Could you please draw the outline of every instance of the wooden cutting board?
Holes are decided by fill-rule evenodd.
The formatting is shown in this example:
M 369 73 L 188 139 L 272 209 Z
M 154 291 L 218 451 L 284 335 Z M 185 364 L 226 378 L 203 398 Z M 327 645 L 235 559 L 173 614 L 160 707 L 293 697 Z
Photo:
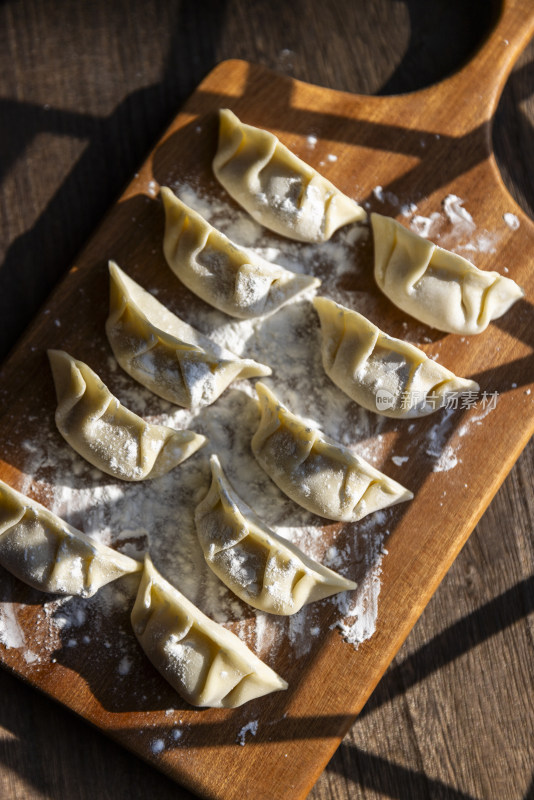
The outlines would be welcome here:
M 273 666 L 290 682 L 290 689 L 234 711 L 194 710 L 181 703 L 131 642 L 131 662 L 119 679 L 104 644 L 129 635 L 126 612 L 98 616 L 99 632 L 91 627 L 91 650 L 69 647 L 68 636 L 51 649 L 41 596 L 0 570 L 0 601 L 12 602 L 13 626 L 32 648 L 0 646 L 0 658 L 4 665 L 200 795 L 215 798 L 304 798 L 385 670 L 534 430 L 533 354 L 534 227 L 505 191 L 491 152 L 491 118 L 508 73 L 534 29 L 534 17 L 529 0 L 509 0 L 490 39 L 466 68 L 437 86 L 411 95 L 383 98 L 356 96 L 304 84 L 240 61 L 221 63 L 199 86 L 10 357 L 0 374 L 0 477 L 17 488 L 23 485 L 29 451 L 53 415 L 55 400 L 45 350 L 60 345 L 105 372 L 109 354 L 102 326 L 107 314 L 107 259 L 113 257 L 145 285 L 158 285 L 163 300 L 180 290 L 161 256 L 162 212 L 154 188 L 181 180 L 223 196 L 213 185 L 210 166 L 217 139 L 217 109 L 229 106 L 247 123 L 273 130 L 284 143 L 367 207 L 411 223 L 400 209 L 414 203 L 420 216 L 440 215 L 436 222 L 439 243 L 469 256 L 483 269 L 505 272 L 525 288 L 526 298 L 478 337 L 445 336 L 417 324 L 394 308 L 377 290 L 372 279 L 372 247 L 364 245 L 358 255 L 369 269 L 345 280 L 344 291 L 365 293 L 389 334 L 416 338 L 459 374 L 474 377 L 485 391 L 498 393 L 497 405 L 481 419 L 481 406 L 458 410 L 441 449 L 449 447 L 460 456 L 454 468 L 436 473 L 425 449 L 434 420 L 428 417 L 414 431 L 395 423 L 395 452 L 410 456 L 407 464 L 387 472 L 415 491 L 414 502 L 398 507 L 383 561 L 377 631 L 356 650 L 330 627 L 326 605 L 321 633 L 306 659 L 292 661 L 290 649 L 281 649 Z M 442 203 L 450 194 L 461 198 L 475 220 L 468 237 L 460 224 L 451 224 Z M 239 733 L 250 719 L 258 724 L 241 747 Z M 513 213 L 520 224 L 516 230 L 504 221 L 505 213 Z M 35 485 L 33 495 L 46 505 L 46 491 Z M 76 638 L 86 637 L 82 612 Z M 54 463 L 49 464 L 48 480 L 54 484 Z M 343 535 L 339 530 L 325 530 L 325 536 Z M 183 289 L 183 303 L 195 302 Z M 175 728 L 182 734 L 171 747 Z M 166 742 L 161 752 L 153 743 Z

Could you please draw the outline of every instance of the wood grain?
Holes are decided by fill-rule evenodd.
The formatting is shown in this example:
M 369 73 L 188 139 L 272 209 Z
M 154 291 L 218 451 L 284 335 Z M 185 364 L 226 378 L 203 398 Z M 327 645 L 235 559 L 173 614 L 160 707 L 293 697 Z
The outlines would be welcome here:
M 381 756 L 382 750 L 379 750 L 375 759 L 370 757 L 367 759 L 363 758 L 360 750 L 360 761 L 362 777 L 362 785 L 369 787 L 369 791 L 373 791 L 373 787 L 386 794 L 391 792 L 391 788 L 394 784 L 395 780 L 397 781 L 396 786 L 400 785 L 398 782 L 402 777 L 406 786 L 410 785 L 409 768 L 403 773 L 402 769 L 388 773 L 393 776 L 390 783 L 384 782 L 380 783 L 380 776 L 387 772 L 387 761 Z M 429 671 L 429 666 L 431 659 L 426 662 L 423 657 L 419 663 L 408 661 L 405 670 L 398 673 L 396 678 L 397 686 L 407 686 L 408 692 L 418 681 L 410 683 L 410 671 L 414 669 L 413 664 L 415 663 L 415 670 L 420 669 L 422 674 L 423 678 L 427 678 L 433 674 L 432 670 Z M 416 715 L 412 714 L 414 718 L 412 727 L 415 732 L 412 736 L 413 741 L 419 742 L 419 744 L 429 741 L 428 730 L 425 731 L 425 725 L 427 720 L 435 720 L 439 715 L 432 708 L 431 698 L 426 707 L 422 712 L 424 718 L 422 726 L 416 723 Z M 528 579 L 528 564 L 533 562 L 527 558 L 532 552 L 525 551 L 522 561 L 524 568 L 526 564 L 526 572 L 516 569 L 515 574 L 508 564 L 504 573 L 507 579 L 502 583 L 503 595 L 509 588 L 513 588 L 513 582 L 514 578 L 518 578 L 518 587 L 522 586 L 520 576 L 523 575 L 523 580 Z M 468 786 L 472 776 L 470 774 L 473 763 L 476 763 L 475 752 L 472 757 L 464 766 L 466 771 L 461 775 L 458 784 L 454 779 L 454 769 L 451 769 L 447 774 L 446 765 L 442 765 L 444 770 L 440 775 L 449 777 L 449 785 Z M 447 791 L 447 780 L 431 782 L 430 780 L 423 779 L 423 784 L 418 783 L 416 779 L 412 777 L 412 786 L 414 786 L 419 790 L 424 791 L 425 787 L 428 792 L 432 791 L 437 797 L 439 792 L 443 793 Z M 477 784 L 471 784 L 475 786 L 474 793 L 480 796 L 506 796 L 498 793 L 492 795 L 490 791 L 497 792 L 495 788 L 491 788 L 495 784 L 488 778 L 487 784 L 478 784 L 478 790 L 476 789 Z M 432 775 L 431 759 L 429 764 L 429 757 L 427 752 L 426 758 L 421 755 L 420 759 L 418 763 L 420 771 L 426 772 L 428 769 L 428 774 Z M 479 618 L 478 625 L 482 630 L 482 638 L 481 643 L 487 644 L 490 640 L 491 632 L 491 626 L 489 632 Z M 478 599 L 481 590 L 480 579 L 477 583 L 475 574 L 474 583 L 471 592 L 471 600 Z M 521 607 L 520 597 L 522 596 L 521 587 L 516 594 L 505 598 L 504 605 L 509 601 Z M 447 677 L 443 678 L 446 685 L 457 685 L 458 678 L 463 676 L 463 670 L 458 669 L 458 674 L 448 677 L 450 683 L 447 683 Z M 502 620 L 499 621 L 499 625 L 496 625 L 495 630 L 498 630 L 500 623 L 510 625 L 509 617 L 501 610 Z M 473 555 L 473 563 L 480 564 L 479 558 L 484 558 L 484 552 L 480 553 L 475 552 Z M 527 773 L 525 770 L 525 764 L 517 764 L 523 768 L 515 774 L 524 778 Z M 485 716 L 481 713 L 477 714 L 475 707 L 474 715 L 474 719 L 483 722 Z M 475 633 L 471 632 L 471 638 L 476 640 L 477 632 L 477 620 L 474 620 L 474 627 Z M 432 653 L 439 652 L 439 642 L 433 642 Z M 446 645 L 451 644 L 451 640 L 454 641 L 454 636 L 450 636 L 448 643 L 446 637 L 443 641 L 443 645 L 446 650 Z M 472 658 L 468 666 L 476 668 L 476 660 Z M 344 756 L 346 764 L 349 764 L 351 757 L 350 753 Z M 451 625 L 458 620 L 453 614 L 449 620 Z M 434 746 L 439 752 L 439 744 L 440 738 L 434 741 Z M 528 670 L 522 672 L 522 679 L 528 678 Z M 496 753 L 499 748 L 499 740 L 494 742 Z M 528 610 L 528 604 L 524 602 L 522 611 Z M 493 772 L 498 771 L 498 761 L 494 766 Z M 455 659 L 460 658 L 457 650 L 454 650 L 455 654 Z M 478 755 L 479 761 L 484 751 L 479 751 Z M 401 756 L 397 752 L 398 758 L 395 760 L 402 762 Z M 358 758 L 357 744 L 354 749 L 355 753 Z M 391 695 L 395 696 L 395 691 L 390 688 Z M 446 688 L 441 696 L 446 697 Z M 397 695 L 401 695 L 405 692 L 397 691 Z M 506 691 L 502 695 L 503 699 L 506 699 Z M 460 614 L 465 610 L 465 606 L 460 610 Z M 472 686 L 476 687 L 476 681 L 473 681 Z M 508 720 L 513 719 L 513 716 L 507 716 Z M 528 664 L 524 658 L 521 663 Z M 416 796 L 413 791 L 412 794 L 406 796 Z M 507 515 L 505 515 L 506 520 L 511 518 Z M 494 609 L 488 609 L 488 612 L 495 611 Z M 500 570 L 495 570 L 491 574 L 497 571 L 500 575 Z M 395 741 L 391 740 L 392 748 Z M 463 586 L 463 582 L 459 580 L 460 585 Z M 387 724 L 383 727 L 387 730 L 388 726 Z M 518 508 L 515 504 L 511 508 Z M 525 592 L 529 588 L 525 585 Z M 518 507 L 523 508 L 520 502 Z M 444 733 L 446 732 L 445 726 L 443 727 Z M 510 584 L 508 584 L 507 580 L 510 580 Z M 407 747 L 405 742 L 403 747 Z M 519 615 L 518 620 L 522 618 Z M 393 680 L 392 685 L 396 683 Z M 380 708 L 380 702 L 377 707 Z M 510 796 L 520 796 L 514 795 L 510 794 Z M 520 535 L 516 531 L 516 535 Z M 484 565 L 489 567 L 492 565 Z M 496 692 L 494 696 L 498 696 Z M 483 635 L 486 631 L 486 636 Z M 430 640 L 433 637 L 429 636 Z M 515 645 L 519 647 L 522 645 Z M 492 684 L 494 687 L 494 680 Z M 495 652 L 490 650 L 489 652 Z

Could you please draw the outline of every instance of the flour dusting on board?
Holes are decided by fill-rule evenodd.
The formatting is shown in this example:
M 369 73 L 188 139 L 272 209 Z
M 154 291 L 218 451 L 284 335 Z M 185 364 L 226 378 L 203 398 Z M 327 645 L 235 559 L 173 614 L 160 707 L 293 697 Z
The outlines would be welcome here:
M 243 726 L 239 732 L 237 736 L 237 743 L 241 746 L 245 746 L 246 737 L 247 733 L 254 737 L 257 733 L 258 727 L 258 720 L 252 720 Z
M 409 199 L 400 199 L 393 193 L 385 190 L 379 185 L 373 188 L 373 196 L 381 203 L 386 203 L 398 209 L 413 231 L 421 237 L 431 239 L 441 246 L 470 258 L 479 253 L 495 253 L 501 235 L 497 231 L 478 230 L 474 218 L 465 205 L 465 200 L 453 194 L 446 195 L 441 202 L 441 209 L 432 211 L 427 217 L 421 214 L 416 203 Z M 503 215 L 503 222 L 514 231 L 521 225 L 516 215 L 508 212 Z
M 36 492 L 45 506 L 99 541 L 140 560 L 148 549 L 160 572 L 212 619 L 230 627 L 268 664 L 284 642 L 290 647 L 294 660 L 305 658 L 326 634 L 324 619 L 355 647 L 374 634 L 379 607 L 380 579 L 387 537 L 402 513 L 401 506 L 380 511 L 355 524 L 329 526 L 285 497 L 256 463 L 249 444 L 260 420 L 253 381 L 237 381 L 211 406 L 189 411 L 170 405 L 131 380 L 108 355 L 105 382 L 124 405 L 150 421 L 203 434 L 209 439 L 207 446 L 167 475 L 139 483 L 123 483 L 101 474 L 70 449 L 56 431 L 52 414 L 42 416 L 39 439 L 24 441 L 26 483 L 18 488 L 25 493 Z M 416 460 L 393 446 L 407 425 L 402 421 L 386 419 L 357 406 L 326 377 L 322 365 L 318 318 L 310 301 L 313 290 L 264 319 L 238 321 L 208 307 L 170 308 L 222 346 L 272 367 L 272 376 L 265 380 L 292 412 L 312 421 L 328 435 L 371 463 L 410 488 L 410 467 Z M 210 484 L 209 455 L 217 452 L 223 468 L 236 491 L 269 526 L 317 560 L 358 583 L 357 589 L 307 606 L 291 617 L 278 617 L 254 610 L 234 596 L 206 566 L 193 523 L 195 506 L 204 498 Z M 174 185 L 175 193 L 233 240 L 294 271 L 315 275 L 322 280 L 321 293 L 366 313 L 373 303 L 370 293 L 352 291 L 348 302 L 345 277 L 363 274 L 364 264 L 361 253 L 370 235 L 368 225 L 354 224 L 341 229 L 329 242 L 310 245 L 282 240 L 267 232 L 245 214 L 186 185 Z M 135 579 L 106 586 L 88 602 L 75 598 L 47 599 L 43 604 L 37 633 L 43 648 L 37 657 L 29 648 L 27 662 L 55 659 L 63 646 L 86 657 L 90 650 L 108 654 L 118 681 L 133 673 L 140 651 L 129 627 L 129 613 L 135 592 Z M 452 445 L 453 415 L 437 412 L 422 455 L 434 471 L 452 470 L 460 460 L 461 436 Z M 411 199 L 403 199 L 403 215 L 426 234 L 447 219 L 462 233 L 475 230 L 473 220 L 460 198 L 448 196 L 441 211 L 422 219 Z M 10 603 L 0 604 L 0 643 L 7 647 L 28 647 Z M 98 633 L 103 617 L 114 616 L 116 633 L 112 641 L 101 641 Z M 381 202 L 401 203 L 397 196 L 376 187 L 373 195 Z M 257 733 L 253 721 L 239 731 L 239 744 Z M 161 752 L 163 739 L 152 740 L 152 753 Z
M 3 601 L 0 605 L 0 642 L 7 648 L 22 648 L 25 644 L 25 636 L 17 620 L 15 609 L 12 603 Z

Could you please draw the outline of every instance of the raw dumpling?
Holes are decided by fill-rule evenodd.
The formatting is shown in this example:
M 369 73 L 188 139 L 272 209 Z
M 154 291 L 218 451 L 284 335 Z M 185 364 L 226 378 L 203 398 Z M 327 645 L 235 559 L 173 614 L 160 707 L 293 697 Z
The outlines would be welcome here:
M 273 614 L 287 615 L 297 613 L 304 605 L 356 587 L 355 583 L 341 576 L 308 557 L 298 548 L 265 526 L 248 505 L 238 497 L 223 472 L 218 457 L 214 454 L 211 458 L 212 483 L 206 498 L 197 506 L 195 517 L 197 531 L 206 561 L 215 574 L 240 598 L 254 607 Z
M 123 369 L 136 380 L 159 396 L 169 401 L 188 408 L 205 406 L 214 402 L 233 380 L 264 376 L 271 374 L 270 368 L 249 359 L 243 359 L 218 346 L 172 313 L 152 295 L 130 278 L 114 263 L 110 261 L 110 312 L 106 325 L 106 332 L 116 359 Z
M 96 593 L 100 587 L 127 574 L 138 572 L 143 568 L 141 563 L 91 539 L 71 526 L 44 507 L 0 481 L 0 564 L 22 581 L 41 591 L 60 594 L 90 597 Z
M 259 223 L 281 235 L 303 242 L 326 242 L 339 227 L 365 219 L 365 211 L 353 200 L 344 194 L 314 169 L 295 155 L 270 132 L 242 123 L 230 109 L 221 109 L 218 149 L 212 165 L 215 176 L 232 197 Z
M 322 355 L 325 372 L 338 387 L 363 407 L 390 417 L 411 418 L 425 416 L 451 402 L 456 401 L 461 393 L 476 392 L 480 389 L 476 382 L 458 377 L 426 356 L 424 352 L 415 346 L 389 336 L 359 313 L 348 309 L 321 296 L 313 301 L 320 318 L 322 333 Z
M 49 349 L 48 353 L 53 374 L 58 403 L 55 418 L 58 429 L 71 447 L 89 462 L 104 472 L 124 480 L 134 481 L 158 477 L 165 474 L 196 452 L 207 441 L 205 437 L 188 430 L 177 431 L 166 426 L 150 424 L 123 406 L 102 382 L 96 373 L 84 363 L 73 358 L 63 351 Z
M 413 498 L 412 493 L 376 469 L 346 448 L 327 437 L 320 431 L 287 410 L 264 384 L 257 382 L 256 387 L 260 401 L 261 415 L 260 424 L 252 440 L 252 450 L 258 462 L 269 476 L 286 495 L 309 511 L 330 519 L 349 522 L 359 520 L 371 512 Z
M 287 689 L 287 683 L 248 649 L 236 635 L 210 619 L 159 574 L 147 555 L 138 594 L 131 616 L 134 632 L 143 650 L 152 663 L 182 697 L 194 706 L 235 708 L 248 701 L 274 691 Z
M 164 241 L 164 255 L 171 270 L 189 289 L 209 304 L 234 317 L 245 319 L 269 315 L 276 311 L 287 302 L 309 289 L 317 287 L 321 281 L 308 275 L 296 274 L 264 259 L 251 251 L 236 245 L 173 194 L 170 189 L 164 187 L 161 191 L 166 217 Z
M 374 274 L 378 286 L 395 305 L 418 320 L 443 331 L 467 335 L 480 333 L 485 330 L 490 321 L 503 315 L 513 303 L 524 295 L 522 289 L 512 280 L 492 271 L 482 271 L 461 256 L 441 248 L 407 229 L 394 219 L 374 213 L 371 217 L 375 252 Z

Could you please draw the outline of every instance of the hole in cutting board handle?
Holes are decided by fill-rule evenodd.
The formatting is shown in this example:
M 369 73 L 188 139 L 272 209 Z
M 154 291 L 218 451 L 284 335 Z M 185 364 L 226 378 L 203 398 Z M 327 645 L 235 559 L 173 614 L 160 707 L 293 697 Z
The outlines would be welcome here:
M 410 22 L 410 35 L 407 50 L 393 73 L 376 93 L 381 97 L 412 92 L 426 88 L 451 76 L 471 61 L 494 30 L 503 10 L 503 0 L 473 0 L 467 4 L 464 0 L 453 0 L 447 3 L 430 3 L 426 0 L 409 0 L 405 3 Z M 439 38 L 435 32 L 440 31 Z

